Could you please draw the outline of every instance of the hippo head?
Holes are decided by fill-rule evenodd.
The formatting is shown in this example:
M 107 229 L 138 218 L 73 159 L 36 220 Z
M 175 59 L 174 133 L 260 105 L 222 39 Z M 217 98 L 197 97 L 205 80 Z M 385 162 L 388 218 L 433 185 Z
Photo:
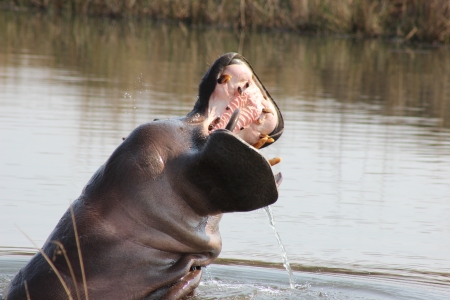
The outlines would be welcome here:
M 276 104 L 259 79 L 246 59 L 237 53 L 228 53 L 216 60 L 206 73 L 200 83 L 198 99 L 190 116 L 199 118 L 201 116 L 208 127 L 208 132 L 211 133 L 218 129 L 225 129 L 229 130 L 249 144 L 259 148 L 265 147 L 279 138 L 283 132 L 284 124 L 281 114 Z
M 250 211 L 274 203 L 278 197 L 277 187 L 281 182 L 281 174 L 273 175 L 271 165 L 277 163 L 280 159 L 269 162 L 263 157 L 258 149 L 268 146 L 277 140 L 283 132 L 284 124 L 282 116 L 276 104 L 259 79 L 246 59 L 237 53 L 227 53 L 216 60 L 203 77 L 199 87 L 198 99 L 193 109 L 187 116 L 187 122 L 198 125 L 197 133 L 192 136 L 197 149 L 190 156 L 182 158 L 187 160 L 187 165 L 183 170 L 183 180 L 191 187 L 184 190 L 191 190 L 195 186 L 199 195 L 207 191 L 208 195 L 203 195 L 201 204 L 204 209 L 206 203 L 210 204 L 205 211 L 210 214 L 216 212 Z

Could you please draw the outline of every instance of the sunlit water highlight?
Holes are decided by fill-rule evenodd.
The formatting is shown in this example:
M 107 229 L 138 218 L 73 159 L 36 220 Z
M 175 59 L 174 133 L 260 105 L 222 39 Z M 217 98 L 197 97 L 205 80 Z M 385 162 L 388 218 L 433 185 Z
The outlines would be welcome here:
M 71 20 L 24 14 L 1 14 L 0 18 L 0 254 L 10 260 L 12 254 L 35 252 L 31 244 L 16 228 L 15 223 L 41 246 L 72 200 L 77 198 L 89 178 L 135 126 L 155 119 L 181 116 L 190 111 L 195 100 L 198 82 L 209 64 L 221 53 L 238 50 L 239 45 L 280 108 L 285 119 L 285 132 L 275 145 L 264 150 L 265 157 L 282 157 L 283 161 L 274 168 L 274 173 L 282 172 L 284 176 L 279 199 L 272 207 L 297 284 L 305 283 L 297 277 L 297 272 L 313 272 L 327 284 L 328 274 L 353 274 L 352 279 L 377 274 L 377 279 L 398 278 L 392 283 L 398 295 L 422 288 L 422 299 L 438 299 L 423 283 L 448 290 L 450 286 L 450 144 L 450 51 L 442 48 L 414 48 L 376 41 L 355 41 L 330 37 L 312 38 L 286 33 L 247 33 L 243 42 L 240 34 L 216 29 L 193 29 L 186 32 L 179 27 L 140 21 Z M 266 267 L 280 265 L 280 250 L 267 223 L 265 211 L 226 214 L 220 224 L 223 241 L 222 259 L 234 259 L 236 263 Z M 255 271 L 247 277 L 243 266 L 234 267 L 236 285 L 268 287 Z M 211 276 L 220 282 L 230 283 L 225 276 L 211 267 Z M 377 282 L 371 277 L 357 292 L 363 294 Z M 278 285 L 289 291 L 289 277 L 285 275 Z M 261 283 L 248 283 L 252 276 Z

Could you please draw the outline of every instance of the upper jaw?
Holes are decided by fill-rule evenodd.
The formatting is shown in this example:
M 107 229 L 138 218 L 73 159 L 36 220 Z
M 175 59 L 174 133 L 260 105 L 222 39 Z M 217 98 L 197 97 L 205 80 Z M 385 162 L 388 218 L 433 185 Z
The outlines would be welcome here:
M 201 116 L 204 132 L 208 135 L 218 129 L 228 129 L 245 141 L 256 148 L 263 148 L 278 139 L 281 135 L 284 127 L 284 123 L 279 109 L 245 58 L 236 53 L 227 53 L 216 60 L 203 77 L 199 87 L 199 96 L 193 110 L 188 116 L 197 119 Z

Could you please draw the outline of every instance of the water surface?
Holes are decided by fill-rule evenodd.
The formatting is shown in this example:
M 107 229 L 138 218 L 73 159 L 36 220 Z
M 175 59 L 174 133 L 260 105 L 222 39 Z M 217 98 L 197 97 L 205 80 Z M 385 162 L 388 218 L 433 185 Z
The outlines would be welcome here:
M 24 231 L 39 245 L 43 243 L 71 202 L 76 199 L 90 177 L 135 126 L 155 119 L 180 116 L 189 112 L 196 98 L 197 86 L 205 70 L 221 53 L 238 50 L 248 59 L 279 106 L 285 118 L 285 134 L 275 145 L 263 151 L 266 157 L 282 156 L 283 161 L 273 169 L 284 173 L 279 200 L 272 207 L 277 227 L 293 269 L 299 271 L 313 271 L 319 274 L 380 274 L 450 289 L 450 277 L 450 50 L 443 48 L 415 48 L 393 43 L 371 40 L 352 40 L 333 37 L 303 37 L 288 33 L 243 33 L 214 29 L 189 29 L 182 25 L 155 24 L 146 21 L 83 19 L 64 19 L 47 16 L 0 12 L 0 253 L 7 257 L 14 254 L 35 252 L 29 240 L 21 234 L 17 227 Z M 224 246 L 220 258 L 242 260 L 263 266 L 273 263 L 281 265 L 280 250 L 264 210 L 254 212 L 227 214 L 220 223 Z

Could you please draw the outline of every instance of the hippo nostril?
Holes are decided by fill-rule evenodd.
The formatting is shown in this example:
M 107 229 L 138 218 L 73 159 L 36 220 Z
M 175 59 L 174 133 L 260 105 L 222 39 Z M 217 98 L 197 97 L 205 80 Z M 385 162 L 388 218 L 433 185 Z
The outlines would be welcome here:
M 241 95 L 242 95 L 243 92 L 241 87 L 238 87 L 237 90 L 240 96 Z

